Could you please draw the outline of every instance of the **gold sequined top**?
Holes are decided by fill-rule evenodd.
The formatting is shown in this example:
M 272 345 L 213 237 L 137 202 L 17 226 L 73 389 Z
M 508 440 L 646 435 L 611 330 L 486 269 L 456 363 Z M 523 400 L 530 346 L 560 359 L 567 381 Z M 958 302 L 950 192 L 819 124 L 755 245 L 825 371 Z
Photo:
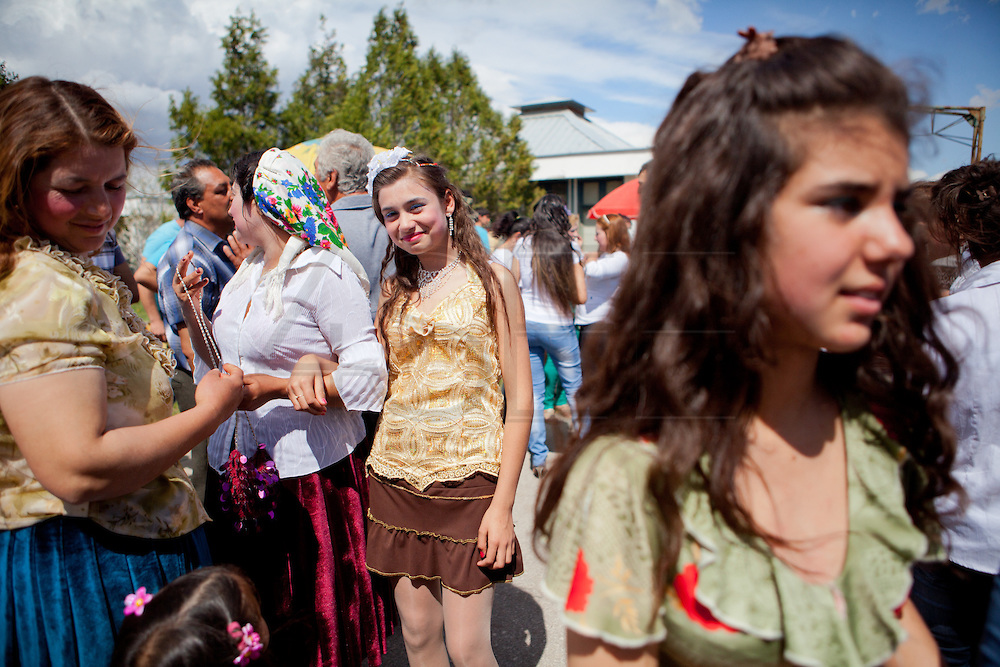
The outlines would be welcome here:
M 146 424 L 171 416 L 173 398 L 170 382 L 175 360 L 167 347 L 145 332 L 143 323 L 130 307 L 131 294 L 117 278 L 86 261 L 47 244 L 41 246 L 25 237 L 16 242 L 16 267 L 0 284 L 0 385 L 83 368 L 102 369 L 107 385 L 107 429 Z M 141 538 L 171 538 L 186 534 L 208 519 L 187 476 L 176 464 L 133 493 L 108 500 L 74 504 L 64 502 L 45 489 L 36 478 L 0 414 L 0 531 L 28 526 L 56 516 L 86 517 L 111 532 Z M 48 402 L 53 420 L 60 418 L 60 396 L 54 394 Z
M 402 303 L 397 304 L 389 319 L 386 334 L 389 345 L 389 389 L 368 465 L 373 472 L 385 478 L 405 480 L 419 489 L 425 489 L 433 482 L 462 480 L 479 471 L 496 476 L 499 472 L 503 429 L 501 379 L 497 340 L 491 326 L 483 285 L 473 270 L 466 266 L 468 282 L 447 296 L 428 314 L 411 304 L 402 314 Z

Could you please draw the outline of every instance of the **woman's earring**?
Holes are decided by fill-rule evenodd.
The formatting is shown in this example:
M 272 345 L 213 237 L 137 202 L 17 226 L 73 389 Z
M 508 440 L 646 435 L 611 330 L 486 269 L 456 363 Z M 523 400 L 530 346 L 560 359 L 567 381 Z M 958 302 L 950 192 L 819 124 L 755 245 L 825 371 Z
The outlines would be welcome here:
M 453 214 L 447 214 L 447 219 L 449 231 L 449 236 L 454 239 L 454 225 Z

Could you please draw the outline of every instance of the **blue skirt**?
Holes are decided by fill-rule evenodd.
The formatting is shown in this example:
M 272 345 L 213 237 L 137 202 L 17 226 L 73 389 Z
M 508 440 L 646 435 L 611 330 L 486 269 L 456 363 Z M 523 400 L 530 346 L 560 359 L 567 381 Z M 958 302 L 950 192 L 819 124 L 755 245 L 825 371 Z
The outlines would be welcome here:
M 112 534 L 86 519 L 58 517 L 22 529 L 0 531 L 0 608 L 4 609 L 0 629 L 0 663 L 9 667 L 40 667 L 70 665 L 106 667 L 110 660 L 118 630 L 123 620 L 124 597 L 142 585 L 153 594 L 171 580 L 191 570 L 211 563 L 203 528 L 178 538 L 163 540 L 142 539 Z

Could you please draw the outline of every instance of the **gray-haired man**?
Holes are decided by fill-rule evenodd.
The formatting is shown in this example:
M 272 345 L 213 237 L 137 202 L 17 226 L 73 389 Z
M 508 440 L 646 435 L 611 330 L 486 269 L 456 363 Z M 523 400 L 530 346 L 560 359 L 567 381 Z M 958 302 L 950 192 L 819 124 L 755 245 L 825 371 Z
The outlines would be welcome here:
M 320 145 L 314 166 L 315 174 L 328 199 L 351 251 L 360 262 L 368 276 L 370 285 L 369 298 L 373 319 L 375 319 L 380 290 L 379 274 L 390 241 L 387 232 L 374 214 L 371 196 L 366 192 L 367 178 L 367 165 L 374 155 L 373 145 L 361 135 L 338 128 L 326 135 Z M 387 276 L 394 273 L 390 265 L 387 269 Z

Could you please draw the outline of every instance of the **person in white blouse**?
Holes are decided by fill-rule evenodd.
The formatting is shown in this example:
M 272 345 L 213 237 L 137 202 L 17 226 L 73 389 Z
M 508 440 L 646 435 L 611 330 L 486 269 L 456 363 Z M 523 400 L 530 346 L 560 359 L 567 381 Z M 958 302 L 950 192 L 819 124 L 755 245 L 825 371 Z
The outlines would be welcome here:
M 1000 233 L 1000 161 L 988 159 L 947 172 L 931 189 L 931 202 L 952 247 L 962 251 L 963 263 L 960 279 L 953 283 L 949 295 L 934 302 L 936 312 L 935 331 L 958 361 L 958 376 L 949 413 L 958 445 L 951 473 L 964 491 L 965 499 L 952 495 L 938 502 L 949 561 L 915 566 L 912 597 L 949 664 L 996 664 L 976 655 L 989 604 L 1000 605 L 1000 599 L 990 602 L 994 580 L 1000 572 L 1000 391 L 996 380 L 1000 374 L 1000 347 L 995 336 L 1000 326 Z M 1000 637 L 997 614 L 989 631 Z
M 231 210 L 240 238 L 257 247 L 223 291 L 211 327 L 222 361 L 239 360 L 246 372 L 242 409 L 218 429 L 209 442 L 209 464 L 219 475 L 212 476 L 206 504 L 215 521 L 214 557 L 241 566 L 257 584 L 268 625 L 276 628 L 294 621 L 304 632 L 288 634 L 280 653 L 292 664 L 380 664 L 385 637 L 384 601 L 365 568 L 365 514 L 368 496 L 362 461 L 351 454 L 365 436 L 362 411 L 380 411 L 388 384 L 384 353 L 376 337 L 367 296 L 367 278 L 358 260 L 350 253 L 316 179 L 294 156 L 275 148 L 245 155 L 234 166 L 234 197 Z M 266 495 L 276 488 L 273 516 L 254 517 L 255 534 L 241 534 L 230 508 L 235 506 L 233 449 L 251 461 L 260 442 L 276 468 L 280 483 L 259 490 Z M 213 361 L 212 338 L 184 297 L 197 298 L 199 273 L 187 274 L 184 259 L 174 286 L 185 305 L 191 331 L 204 331 L 194 348 L 207 361 Z
M 595 239 L 598 246 L 598 253 L 587 253 L 584 257 L 583 269 L 586 283 L 587 301 L 576 308 L 575 320 L 580 336 L 581 361 L 584 375 L 587 375 L 588 361 L 587 338 L 593 335 L 592 325 L 603 321 L 609 314 L 613 297 L 617 290 L 619 282 L 628 265 L 631 243 L 629 234 L 630 222 L 627 217 L 617 214 L 601 215 L 596 224 Z
M 513 249 L 513 257 L 518 267 L 518 282 L 524 306 L 533 386 L 534 409 L 529 446 L 533 474 L 537 477 L 545 474 L 549 450 L 547 444 L 544 417 L 545 373 L 544 366 L 546 356 L 553 360 L 571 406 L 575 405 L 574 396 L 582 381 L 580 366 L 579 344 L 573 321 L 575 307 L 587 301 L 578 235 L 574 238 L 569 210 L 564 199 L 559 195 L 547 194 L 540 199 L 534 211 L 530 233 L 518 240 Z

